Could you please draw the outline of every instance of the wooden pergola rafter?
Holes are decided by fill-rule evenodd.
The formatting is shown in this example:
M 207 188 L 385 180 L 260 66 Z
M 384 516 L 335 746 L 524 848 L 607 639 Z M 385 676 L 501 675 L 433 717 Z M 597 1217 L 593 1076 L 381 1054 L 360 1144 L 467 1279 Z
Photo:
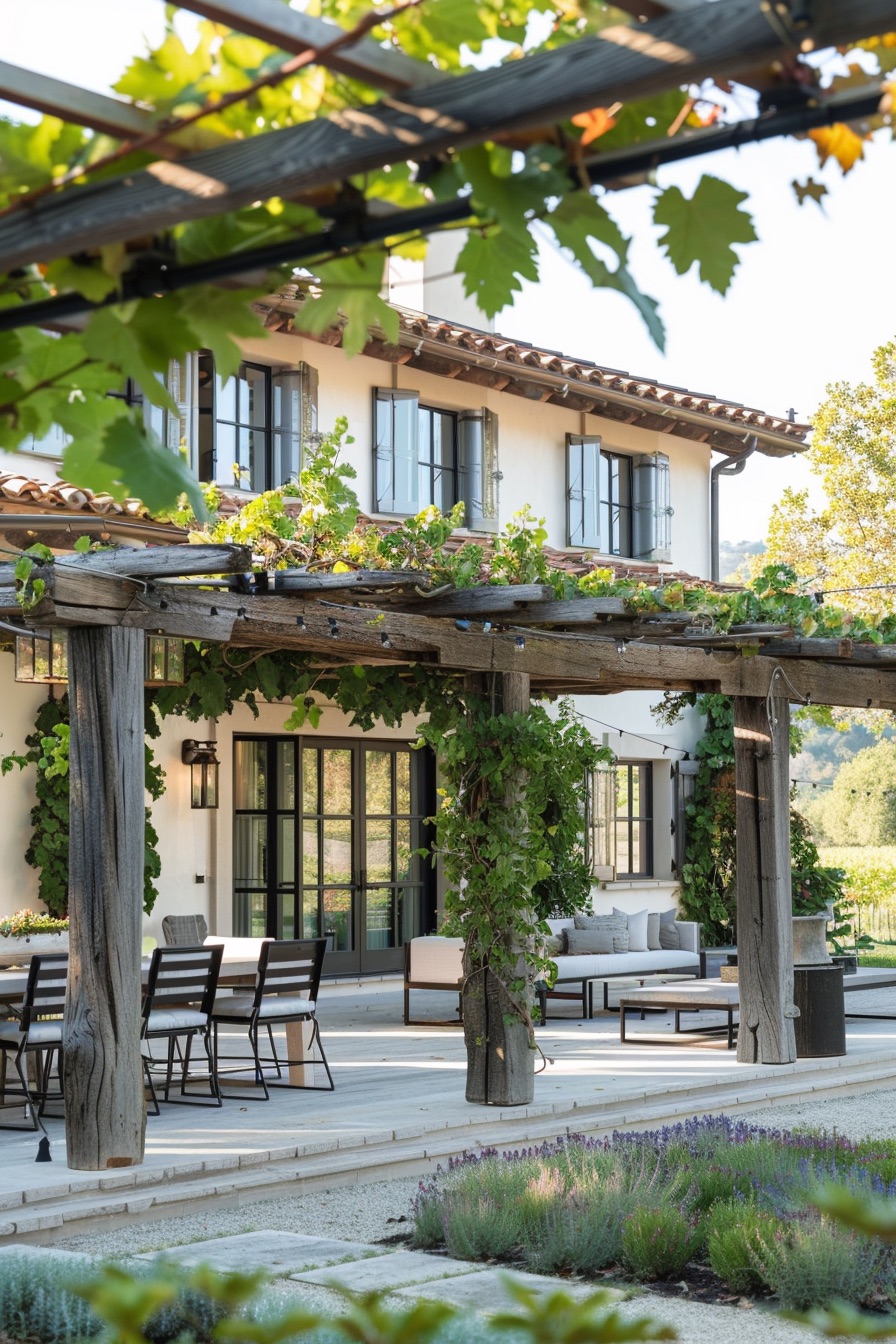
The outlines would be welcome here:
M 854 41 L 888 29 L 893 18 L 887 0 L 855 0 L 846 7 L 835 0 L 820 0 L 792 15 L 789 4 L 757 4 L 755 0 L 717 0 L 634 25 L 607 28 L 595 36 L 492 69 L 439 78 L 367 105 L 336 111 L 330 116 L 187 156 L 174 163 L 156 162 L 144 170 L 63 190 L 8 213 L 0 222 L 0 272 L 121 242 L 147 239 L 184 221 L 217 215 L 274 196 L 302 199 L 324 186 L 410 158 L 420 161 L 454 149 L 548 126 L 594 106 L 637 99 L 704 78 L 738 78 L 802 51 Z M 383 52 L 382 69 L 387 70 L 392 53 Z

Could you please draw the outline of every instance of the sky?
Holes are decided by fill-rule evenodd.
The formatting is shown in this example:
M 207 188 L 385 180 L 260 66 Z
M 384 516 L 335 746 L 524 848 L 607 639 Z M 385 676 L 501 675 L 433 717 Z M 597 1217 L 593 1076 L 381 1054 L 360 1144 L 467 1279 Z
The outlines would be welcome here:
M 633 240 L 629 264 L 642 289 L 659 300 L 668 331 L 665 354 L 656 350 L 632 304 L 610 290 L 593 291 L 569 263 L 548 248 L 543 251 L 540 285 L 526 284 L 515 306 L 498 316 L 498 331 L 571 355 L 785 416 L 792 406 L 798 419 L 810 419 L 831 382 L 868 380 L 873 349 L 896 336 L 896 254 L 892 223 L 896 209 L 896 143 L 880 137 L 866 146 L 866 158 L 844 179 L 834 163 L 820 169 L 812 142 L 781 139 L 660 169 L 656 180 L 661 187 L 675 183 L 690 197 L 702 173 L 716 174 L 746 192 L 760 242 L 740 247 L 741 263 L 726 297 L 714 294 L 691 273 L 678 278 L 658 247 L 650 213 L 655 192 L 647 186 L 609 195 L 607 206 Z M 143 39 L 157 40 L 162 31 L 163 7 L 159 0 L 31 0 L 3 17 L 2 58 L 8 62 L 105 91 Z M 771 507 L 785 486 L 803 487 L 812 480 L 801 458 L 771 459 L 754 455 L 742 474 L 720 486 L 722 541 L 763 540 Z M 789 183 L 811 176 L 829 187 L 822 212 L 811 200 L 799 207 Z

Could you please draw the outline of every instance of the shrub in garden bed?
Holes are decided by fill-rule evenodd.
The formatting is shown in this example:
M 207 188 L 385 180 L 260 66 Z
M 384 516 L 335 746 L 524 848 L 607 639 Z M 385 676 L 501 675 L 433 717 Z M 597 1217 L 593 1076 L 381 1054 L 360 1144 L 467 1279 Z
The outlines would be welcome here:
M 526 1150 L 501 1153 L 494 1149 L 456 1159 L 421 1186 L 413 1206 L 413 1243 L 422 1248 L 444 1247 L 459 1258 L 501 1260 L 539 1272 L 589 1275 L 614 1265 L 621 1273 L 646 1282 L 681 1276 L 691 1259 L 712 1266 L 722 1292 L 775 1293 L 788 1307 L 839 1299 L 856 1304 L 896 1298 L 896 1265 L 892 1251 L 879 1241 L 835 1228 L 807 1203 L 813 1189 L 832 1182 L 864 1198 L 875 1193 L 896 1196 L 896 1142 L 868 1139 L 854 1145 L 838 1134 L 773 1131 L 723 1117 L 706 1117 L 649 1133 L 618 1133 L 605 1140 L 572 1135 Z

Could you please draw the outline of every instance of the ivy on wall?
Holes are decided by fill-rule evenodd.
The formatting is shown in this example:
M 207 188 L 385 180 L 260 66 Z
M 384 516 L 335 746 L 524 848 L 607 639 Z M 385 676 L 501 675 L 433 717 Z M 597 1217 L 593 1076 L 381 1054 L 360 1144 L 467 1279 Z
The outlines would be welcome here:
M 25 753 L 11 753 L 0 759 L 0 772 L 5 775 L 13 769 L 34 765 L 36 769 L 35 793 L 37 801 L 31 812 L 32 837 L 24 856 L 27 863 L 38 871 L 38 895 L 52 915 L 64 919 L 68 912 L 69 840 L 69 757 L 70 719 L 68 695 L 43 701 L 35 715 L 34 731 L 25 738 Z M 155 883 L 161 872 L 157 833 L 153 827 L 150 809 L 146 808 L 144 879 L 144 912 L 150 914 L 158 894 Z M 147 742 L 146 747 L 146 787 L 154 801 L 164 792 L 164 777 Z
M 701 922 L 704 945 L 736 943 L 736 868 L 735 767 L 732 699 L 720 694 L 683 694 L 669 696 L 653 711 L 667 723 L 675 722 L 687 704 L 693 704 L 705 718 L 705 732 L 695 747 L 699 765 L 692 798 L 686 806 L 686 845 L 681 871 L 679 905 L 685 918 Z M 790 813 L 792 902 L 794 915 L 814 914 L 823 911 L 828 901 L 840 906 L 844 899 L 842 870 L 822 864 L 805 818 L 791 807 Z M 800 730 L 791 724 L 791 749 L 794 755 L 799 750 Z

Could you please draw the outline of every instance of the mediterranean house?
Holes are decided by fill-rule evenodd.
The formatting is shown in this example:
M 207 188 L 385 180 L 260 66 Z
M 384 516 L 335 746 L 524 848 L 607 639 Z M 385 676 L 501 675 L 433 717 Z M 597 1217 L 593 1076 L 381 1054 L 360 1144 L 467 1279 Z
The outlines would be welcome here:
M 740 471 L 752 451 L 782 457 L 801 450 L 809 427 L 728 401 L 673 387 L 497 335 L 465 320 L 447 320 L 402 307 L 397 345 L 373 334 L 362 355 L 346 359 L 336 327 L 313 339 L 293 327 L 304 291 L 294 285 L 258 304 L 260 339 L 243 342 L 240 375 L 223 383 L 208 352 L 198 352 L 168 370 L 178 417 L 146 407 L 146 415 L 171 451 L 184 451 L 199 480 L 218 483 L 229 508 L 297 476 L 304 445 L 344 415 L 354 440 L 347 450 L 361 507 L 371 519 L 385 523 L 434 505 L 466 504 L 464 535 L 487 540 L 524 507 L 544 520 L 554 559 L 575 571 L 599 564 L 658 583 L 677 574 L 714 578 L 718 477 Z M 440 876 L 416 854 L 435 806 L 435 770 L 428 753 L 414 750 L 415 720 L 365 733 L 327 706 L 318 727 L 285 732 L 288 705 L 260 704 L 257 718 L 242 704 L 225 718 L 196 725 L 168 717 L 154 751 L 166 777 L 166 793 L 152 806 L 162 862 L 158 901 L 144 931 L 160 940 L 163 915 L 200 912 L 217 934 L 330 937 L 327 973 L 364 974 L 398 968 L 406 940 L 437 928 Z M 617 753 L 612 852 L 595 853 L 595 902 L 662 909 L 674 898 L 690 759 L 701 726 L 695 712 L 667 728 L 650 713 L 656 691 L 576 698 L 584 722 Z M 0 465 L 0 534 L 8 551 L 41 541 L 63 551 L 85 533 L 127 546 L 186 540 L 182 529 L 150 519 L 139 503 L 116 501 L 57 481 L 59 442 L 26 443 Z M 0 916 L 37 902 L 37 875 L 24 861 L 34 800 L 32 771 L 0 778 L 0 828 L 7 878 L 0 890 Z M 0 752 L 20 751 L 41 699 L 65 687 L 15 683 L 13 657 L 0 657 Z M 191 806 L 191 770 L 184 760 L 185 739 L 213 743 L 219 766 L 217 808 Z M 444 308 L 459 312 L 456 294 L 437 295 Z M 420 290 L 420 309 L 433 303 L 436 289 Z

